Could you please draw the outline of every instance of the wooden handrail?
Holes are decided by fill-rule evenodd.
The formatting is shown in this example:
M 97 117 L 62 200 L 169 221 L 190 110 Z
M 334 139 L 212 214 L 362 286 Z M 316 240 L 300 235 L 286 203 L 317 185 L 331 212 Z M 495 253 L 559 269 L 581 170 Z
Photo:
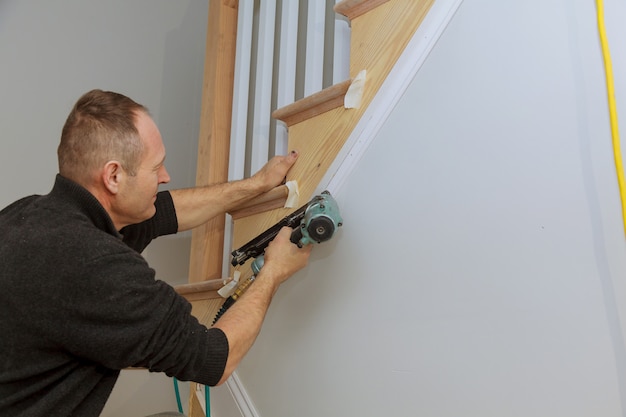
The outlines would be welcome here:
M 277 208 L 284 207 L 286 201 L 289 193 L 288 186 L 282 185 L 263 194 L 258 197 L 247 202 L 230 211 L 229 213 L 234 220 L 260 213 Z
M 288 126 L 293 125 L 336 108 L 343 106 L 345 95 L 351 84 L 351 79 L 346 81 L 336 84 L 310 96 L 304 98 L 282 108 L 276 110 L 272 113 L 272 117 L 283 122 Z
M 184 297 L 189 301 L 194 301 L 208 299 L 216 299 L 221 297 L 217 292 L 224 284 L 222 279 L 214 279 L 205 281 L 179 285 L 174 288 L 176 292 Z
M 362 15 L 384 3 L 390 0 L 344 0 L 334 5 L 334 11 L 339 14 L 346 16 L 350 20 Z

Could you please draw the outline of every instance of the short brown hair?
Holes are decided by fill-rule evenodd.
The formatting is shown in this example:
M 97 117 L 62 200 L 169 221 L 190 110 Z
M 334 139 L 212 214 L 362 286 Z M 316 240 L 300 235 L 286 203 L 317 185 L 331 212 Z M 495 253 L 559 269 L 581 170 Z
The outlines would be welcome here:
M 139 112 L 149 113 L 146 107 L 119 93 L 95 89 L 86 93 L 76 102 L 67 119 L 63 128 L 60 143 L 57 151 L 60 174 L 67 178 L 80 182 L 108 161 L 117 160 L 130 175 L 135 175 L 140 162 L 143 150 L 143 145 L 135 124 L 136 118 Z

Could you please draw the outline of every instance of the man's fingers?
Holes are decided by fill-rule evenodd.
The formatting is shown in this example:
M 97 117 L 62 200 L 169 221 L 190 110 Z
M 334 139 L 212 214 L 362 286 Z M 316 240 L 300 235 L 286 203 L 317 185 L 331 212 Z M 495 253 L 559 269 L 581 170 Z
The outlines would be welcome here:
M 289 239 L 293 230 L 291 227 L 287 226 L 283 226 L 279 232 L 279 235 L 282 235 L 283 238 Z
M 289 160 L 293 163 L 298 158 L 299 154 L 297 150 L 292 150 L 287 156 L 288 160 Z

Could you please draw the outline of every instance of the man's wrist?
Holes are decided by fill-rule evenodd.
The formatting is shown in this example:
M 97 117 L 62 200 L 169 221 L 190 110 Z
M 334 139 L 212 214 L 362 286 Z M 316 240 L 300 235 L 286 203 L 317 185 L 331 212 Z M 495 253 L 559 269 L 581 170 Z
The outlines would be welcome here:
M 277 275 L 276 275 L 269 269 L 264 266 L 257 275 L 255 279 L 258 283 L 262 283 L 267 286 L 270 291 L 271 291 L 270 296 L 273 296 L 277 291 L 281 283 L 281 279 L 277 279 Z
M 247 179 L 246 181 L 249 181 L 248 186 L 253 193 L 257 195 L 261 194 L 270 190 L 272 187 L 264 182 L 260 176 L 258 172 Z

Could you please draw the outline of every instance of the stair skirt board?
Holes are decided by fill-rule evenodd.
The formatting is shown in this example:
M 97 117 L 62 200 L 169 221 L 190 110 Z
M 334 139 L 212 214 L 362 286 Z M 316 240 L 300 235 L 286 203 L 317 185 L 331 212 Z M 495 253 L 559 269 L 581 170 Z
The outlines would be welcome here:
M 375 97 L 318 186 L 316 194 L 328 189 L 331 193 L 336 193 L 358 162 L 413 79 L 456 12 L 463 0 L 436 0 L 432 6 Z M 256 410 L 242 382 L 235 371 L 226 383 L 232 396 L 241 413 L 242 417 L 261 417 Z

